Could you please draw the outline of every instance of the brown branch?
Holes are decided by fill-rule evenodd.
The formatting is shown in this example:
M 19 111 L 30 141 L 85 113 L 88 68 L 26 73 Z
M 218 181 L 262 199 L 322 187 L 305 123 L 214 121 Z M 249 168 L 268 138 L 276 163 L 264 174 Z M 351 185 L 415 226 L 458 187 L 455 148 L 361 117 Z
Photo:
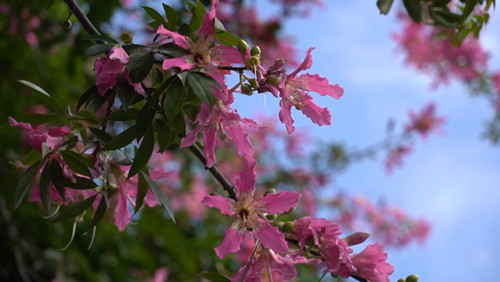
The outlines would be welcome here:
M 198 159 L 204 164 L 206 169 L 208 169 L 211 173 L 222 186 L 224 190 L 228 192 L 230 198 L 236 201 L 237 201 L 237 192 L 235 186 L 228 181 L 224 176 L 218 169 L 216 166 L 209 167 L 211 168 L 206 167 L 207 159 L 207 158 L 202 150 L 195 144 L 189 147 L 189 148 Z
M 81 24 L 86 32 L 91 35 L 99 35 L 101 34 L 88 18 L 84 12 L 82 10 L 75 0 L 64 0 L 70 9 L 70 10 L 76 17 Z

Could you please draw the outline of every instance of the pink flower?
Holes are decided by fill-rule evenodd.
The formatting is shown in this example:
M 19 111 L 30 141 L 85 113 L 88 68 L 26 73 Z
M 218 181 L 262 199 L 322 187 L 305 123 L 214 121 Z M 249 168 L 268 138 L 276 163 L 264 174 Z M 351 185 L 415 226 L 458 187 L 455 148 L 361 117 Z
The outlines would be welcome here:
M 253 160 L 254 148 L 248 137 L 248 135 L 242 128 L 241 123 L 252 126 L 256 125 L 254 121 L 246 118 L 241 118 L 236 110 L 230 111 L 229 106 L 225 105 L 221 100 L 216 99 L 212 110 L 205 104 L 201 104 L 201 109 L 196 119 L 199 123 L 197 127 L 181 139 L 181 147 L 187 147 L 193 145 L 196 141 L 199 132 L 203 127 L 203 137 L 204 151 L 208 158 L 206 166 L 211 167 L 216 164 L 215 152 L 215 148 L 218 137 L 223 141 L 228 141 L 230 137 L 236 144 L 238 154 L 245 159 Z
M 390 282 L 390 276 L 394 271 L 394 267 L 386 261 L 388 255 L 384 251 L 384 246 L 378 243 L 368 245 L 361 253 L 353 255 L 351 258 L 354 265 L 356 269 L 355 275 L 373 282 Z
M 265 248 L 271 249 L 277 253 L 289 252 L 288 246 L 283 235 L 278 228 L 271 225 L 268 221 L 261 217 L 264 213 L 271 214 L 283 213 L 296 206 L 301 194 L 295 192 L 281 192 L 277 194 L 269 194 L 259 199 L 254 199 L 256 177 L 255 168 L 255 161 L 250 162 L 246 161 L 242 170 L 236 182 L 236 188 L 238 192 L 237 200 L 226 198 L 219 195 L 206 195 L 202 202 L 205 205 L 219 209 L 221 213 L 236 218 L 231 226 L 226 229 L 225 236 L 223 240 L 219 246 L 215 248 L 216 254 L 221 258 L 225 257 L 228 253 L 239 251 L 241 243 L 246 235 L 250 234 L 259 240 Z
M 435 103 L 430 103 L 418 114 L 411 111 L 409 113 L 410 120 L 410 124 L 406 126 L 406 132 L 410 133 L 414 131 L 419 133 L 423 138 L 426 138 L 430 132 L 439 131 L 439 127 L 445 123 L 445 117 L 437 117 L 435 113 Z
M 388 156 L 385 162 L 385 166 L 387 174 L 388 173 L 392 173 L 394 167 L 401 167 L 403 163 L 403 157 L 411 153 L 412 149 L 410 146 L 402 145 L 397 146 L 399 147 L 394 148 L 389 151 Z
M 161 267 L 156 270 L 155 273 L 154 277 L 149 281 L 153 282 L 163 282 L 167 281 L 168 275 L 168 269 L 165 267 Z
M 65 126 L 59 127 L 51 127 L 48 131 L 41 129 L 37 129 L 33 128 L 31 124 L 28 123 L 18 122 L 14 119 L 12 117 L 8 117 L 9 124 L 14 127 L 21 127 L 27 131 L 26 139 L 30 144 L 34 148 L 40 152 L 42 151 L 42 143 L 46 143 L 49 148 L 53 150 L 56 146 L 61 145 L 64 141 L 63 137 L 71 132 L 70 128 Z
M 343 94 L 343 88 L 338 85 L 331 85 L 327 79 L 315 74 L 304 74 L 297 76 L 298 72 L 309 69 L 312 64 L 312 57 L 310 53 L 315 48 L 310 48 L 307 52 L 306 57 L 299 67 L 292 73 L 284 77 L 278 88 L 282 100 L 280 102 L 281 109 L 279 115 L 281 121 L 286 125 L 287 131 L 290 135 L 295 129 L 293 125 L 294 120 L 291 116 L 291 107 L 293 106 L 309 118 L 315 123 L 319 125 L 327 125 L 331 124 L 331 116 L 330 111 L 326 108 L 322 108 L 315 104 L 311 96 L 305 93 L 311 91 L 316 92 L 323 96 L 328 95 L 338 100 Z M 275 95 L 275 90 L 271 92 Z
M 125 78 L 128 83 L 135 88 L 136 92 L 140 94 L 144 94 L 145 92 L 141 84 L 132 82 L 128 74 L 128 72 L 125 66 L 129 60 L 129 56 L 122 47 L 114 46 L 110 51 L 107 57 L 101 57 L 96 60 L 94 64 L 94 69 L 96 72 L 96 85 L 98 89 L 99 94 L 103 95 L 110 89 L 114 88 L 118 81 L 118 78 L 121 77 Z

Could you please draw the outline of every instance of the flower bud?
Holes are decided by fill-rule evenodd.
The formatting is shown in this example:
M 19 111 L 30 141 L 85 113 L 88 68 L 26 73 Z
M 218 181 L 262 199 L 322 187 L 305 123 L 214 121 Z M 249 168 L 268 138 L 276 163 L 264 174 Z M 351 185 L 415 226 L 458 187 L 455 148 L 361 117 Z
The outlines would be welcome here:
M 396 281 L 398 282 L 406 282 L 406 280 L 402 278 L 401 278 Z
M 64 29 L 68 30 L 71 29 L 72 25 L 72 23 L 70 19 L 68 19 L 64 21 L 63 25 Z
M 292 221 L 286 221 L 283 226 L 282 225 L 281 231 L 285 233 L 291 232 L 294 228 L 294 222 Z
M 297 110 L 301 110 L 303 107 L 303 103 L 301 102 L 296 102 L 294 105 Z
M 133 39 L 133 36 L 127 31 L 123 31 L 121 35 L 120 34 L 119 39 L 123 41 L 125 44 L 129 44 L 132 43 Z
M 246 83 L 241 86 L 241 92 L 244 94 L 248 95 L 252 95 L 253 91 L 251 85 L 247 83 Z
M 417 282 L 419 278 L 419 275 L 415 274 L 413 274 L 409 275 L 406 279 L 406 282 Z
M 275 220 L 277 217 L 277 215 L 275 214 L 270 214 L 266 215 L 266 218 L 271 221 Z
M 274 188 L 269 188 L 265 191 L 264 196 L 268 194 L 276 194 L 276 189 Z
M 276 87 L 278 87 L 280 82 L 278 77 L 275 75 L 270 75 L 268 78 L 268 83 L 273 86 Z
M 351 246 L 359 244 L 364 242 L 370 235 L 368 232 L 358 232 L 351 234 L 345 238 L 344 239 L 348 246 Z
M 261 50 L 259 46 L 256 46 L 252 47 L 250 52 L 251 56 L 256 56 L 261 54 Z
M 250 78 L 252 79 L 248 79 L 248 81 L 253 88 L 255 89 L 259 88 L 259 86 L 256 79 L 254 78 Z
M 260 59 L 255 56 L 253 56 L 248 59 L 247 64 L 248 66 L 255 67 L 259 65 L 260 63 Z
M 242 39 L 239 43 L 238 41 L 237 47 L 238 51 L 244 55 L 249 47 L 248 43 L 244 40 Z

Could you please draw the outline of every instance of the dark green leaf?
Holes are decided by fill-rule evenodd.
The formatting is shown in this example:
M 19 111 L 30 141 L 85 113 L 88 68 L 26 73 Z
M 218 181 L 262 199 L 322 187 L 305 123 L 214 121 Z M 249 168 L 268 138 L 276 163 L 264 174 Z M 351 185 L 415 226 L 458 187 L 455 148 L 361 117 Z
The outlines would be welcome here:
M 155 127 L 157 132 L 159 151 L 163 152 L 169 148 L 175 141 L 178 135 L 176 132 L 172 131 L 169 127 L 163 120 L 158 119 L 156 120 L 155 121 Z
M 91 175 L 89 168 L 93 168 L 93 164 L 87 159 L 80 154 L 73 151 L 68 150 L 64 150 L 59 152 L 69 167 L 71 169 L 75 172 L 88 176 L 92 176 Z
M 128 179 L 136 174 L 146 166 L 150 158 L 153 151 L 154 145 L 154 132 L 152 126 L 150 126 L 147 132 L 144 137 L 140 146 L 135 155 L 134 160 L 128 174 Z
M 186 98 L 187 94 L 185 87 L 180 79 L 175 79 L 170 85 L 167 89 L 164 95 L 163 102 L 163 109 L 166 116 L 168 120 L 172 120 L 178 115 L 182 108 L 184 102 Z
M 40 114 L 32 113 L 30 114 L 26 114 L 21 117 L 20 117 L 19 121 L 31 124 L 32 125 L 37 125 L 47 123 L 60 123 L 64 121 L 66 119 L 59 115 L 51 114 Z
M 205 273 L 201 273 L 200 276 L 212 282 L 229 282 L 232 280 L 230 280 L 224 276 L 217 273 L 213 273 L 203 272 Z
M 190 26 L 184 23 L 182 23 L 179 27 L 178 31 L 179 33 L 180 34 L 185 36 L 189 36 L 191 32 Z
M 53 160 L 52 159 L 50 166 L 50 178 L 56 189 L 64 200 L 65 198 L 65 181 L 66 177 L 64 176 L 63 171 L 60 165 L 57 161 Z
M 68 147 L 67 149 L 74 147 L 75 145 L 78 141 L 78 136 L 74 136 L 72 137 L 66 141 L 61 145 L 59 146 L 62 147 Z
M 145 47 L 144 45 L 136 44 L 129 44 L 127 45 L 123 45 L 122 48 L 129 54 L 130 54 L 134 51 L 138 49 L 144 48 Z
M 452 22 L 451 24 L 447 19 L 444 18 L 440 12 L 441 11 L 437 11 L 431 7 L 429 10 L 429 14 L 432 19 L 433 19 L 435 24 L 439 26 L 448 27 L 450 28 L 454 26 Z
M 106 143 L 104 145 L 103 149 L 106 150 L 113 150 L 118 149 L 130 144 L 136 137 L 136 127 L 137 126 L 133 125 L 114 137 Z
M 106 197 L 103 195 L 102 194 L 100 202 L 89 225 L 84 232 L 89 230 L 98 224 L 103 218 L 107 210 L 107 208 L 108 206 Z
M 136 93 L 134 87 L 129 84 L 125 79 L 119 79 L 115 87 L 117 95 L 121 103 L 123 108 L 127 108 L 131 105 L 135 103 L 137 94 Z
M 14 204 L 15 202 L 14 208 L 17 209 L 21 203 L 28 191 L 29 190 L 33 187 L 31 182 L 32 182 L 35 177 L 38 173 L 42 162 L 38 161 L 35 163 L 23 172 L 19 177 L 14 193 Z
M 156 114 L 156 110 L 147 103 L 148 104 L 144 105 L 139 114 L 137 118 L 136 125 L 136 136 L 137 138 L 141 138 L 151 126 L 155 115 Z
M 17 81 L 35 90 L 43 95 L 37 96 L 41 98 L 42 98 L 44 104 L 61 114 L 66 115 L 66 111 L 65 109 L 59 101 L 55 99 L 43 89 L 39 86 L 31 82 L 24 80 L 19 80 Z
M 140 111 L 140 110 L 133 108 L 127 108 L 125 109 L 121 109 L 110 114 L 108 118 L 110 119 L 108 120 L 119 121 L 125 121 L 132 120 L 136 119 Z
M 65 179 L 64 186 L 69 188 L 82 190 L 89 189 L 93 189 L 99 186 L 92 180 L 88 178 L 77 176 L 75 176 L 75 182 L 72 182 L 71 179 L 67 178 Z
M 403 0 L 404 5 L 409 15 L 413 20 L 414 22 L 419 23 L 420 23 L 422 18 L 421 19 L 422 8 L 420 2 L 420 0 Z
M 161 54 L 166 55 L 169 57 L 173 58 L 180 57 L 187 54 L 187 51 L 184 49 L 173 43 L 169 42 L 164 44 L 159 47 L 160 51 Z
M 139 173 L 138 176 L 137 194 L 136 197 L 136 203 L 134 211 L 136 213 L 140 210 L 144 203 L 145 198 L 149 187 L 142 173 Z
M 98 140 L 98 141 L 102 143 L 106 143 L 112 139 L 113 137 L 104 131 L 102 130 L 97 128 L 89 127 L 90 130 L 95 136 Z
M 38 150 L 34 149 L 32 149 L 26 156 L 23 161 L 23 164 L 27 166 L 31 166 L 32 165 L 36 162 L 40 160 L 41 160 L 41 154 Z
M 49 213 L 50 201 L 51 200 L 50 193 L 51 195 L 50 169 L 52 161 L 49 162 L 49 163 L 45 165 L 41 174 L 40 179 L 39 187 L 40 197 L 43 207 L 47 213 L 48 211 Z
M 241 40 L 241 38 L 233 34 L 220 29 L 217 29 L 216 31 L 216 35 L 217 41 L 221 44 L 231 47 L 238 45 L 238 44 Z
M 190 9 L 193 14 L 190 24 L 190 28 L 192 31 L 197 30 L 200 28 L 203 22 L 203 17 L 206 13 L 206 10 L 202 3 L 198 0 L 196 2 L 196 6 L 194 6 L 191 2 Z
M 183 115 L 177 115 L 174 120 L 170 121 L 168 121 L 169 127 L 178 134 L 182 135 L 183 136 L 185 135 L 185 131 L 186 127 L 184 117 Z
M 465 6 L 463 10 L 462 15 L 459 21 L 459 25 L 460 24 L 464 23 L 466 19 L 467 19 L 474 9 L 476 5 L 476 0 L 465 0 Z
M 154 25 L 157 27 L 152 27 L 156 30 L 157 29 L 159 25 L 163 24 L 164 26 L 168 24 L 167 23 L 162 15 L 159 13 L 154 9 L 150 7 L 144 6 L 141 7 L 146 11 L 146 13 L 154 19 Z
M 159 187 L 157 183 L 150 178 L 147 174 L 142 171 L 140 173 L 142 174 L 148 185 L 155 196 L 159 204 L 163 205 L 174 222 L 175 224 L 175 219 L 173 210 L 170 202 L 168 198 L 161 188 Z
M 198 98 L 205 103 L 211 108 L 213 104 L 214 95 L 212 87 L 213 86 L 219 89 L 222 89 L 220 85 L 213 78 L 206 74 L 197 72 L 187 72 L 186 77 L 186 83 L 192 91 Z
M 127 64 L 127 68 L 132 82 L 141 82 L 150 72 L 154 62 L 154 57 L 152 53 L 148 51 L 139 51 L 133 52 L 130 56 L 130 60 Z
M 117 41 L 113 39 L 108 36 L 101 34 L 98 35 L 97 34 L 91 35 L 90 35 L 82 39 L 84 40 L 101 41 L 109 42 L 110 43 L 115 44 L 119 43 Z
M 153 78 L 156 83 L 160 83 L 162 82 L 164 78 L 163 79 L 163 74 L 161 70 L 160 69 L 155 67 L 155 68 L 151 69 L 153 70 Z
M 88 48 L 85 53 L 85 57 L 89 57 L 105 53 L 109 52 L 114 46 L 113 45 L 103 44 L 95 44 L 97 45 L 93 45 Z
M 381 14 L 387 15 L 389 12 L 392 6 L 393 2 L 393 0 L 378 0 L 376 4 Z
M 163 7 L 168 21 L 165 27 L 166 28 L 170 30 L 175 31 L 175 29 L 177 21 L 177 12 L 171 7 L 163 3 Z
M 96 195 L 75 204 L 65 210 L 55 218 L 51 221 L 54 222 L 58 222 L 73 218 L 79 215 L 89 208 L 90 207 L 97 196 L 97 193 Z

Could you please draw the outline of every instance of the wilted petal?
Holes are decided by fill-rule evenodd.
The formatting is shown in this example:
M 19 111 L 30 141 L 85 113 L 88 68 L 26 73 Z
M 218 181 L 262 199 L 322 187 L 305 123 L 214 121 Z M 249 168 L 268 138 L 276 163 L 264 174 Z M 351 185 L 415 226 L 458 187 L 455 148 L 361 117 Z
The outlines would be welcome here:
M 269 194 L 261 198 L 259 201 L 264 203 L 266 208 L 266 212 L 270 214 L 274 214 L 281 213 L 288 211 L 296 206 L 300 197 L 300 193 L 293 191 L 283 191 L 277 194 Z
M 303 78 L 306 82 L 308 91 L 313 91 L 318 93 L 322 95 L 322 96 L 327 95 L 332 97 L 338 99 L 342 96 L 344 91 L 342 87 L 337 84 L 332 86 L 327 79 L 322 77 L 317 74 L 303 74 L 298 78 Z
M 201 202 L 201 204 L 203 204 L 209 207 L 216 208 L 220 210 L 222 214 L 224 214 L 229 216 L 233 216 L 235 214 L 234 213 L 231 208 L 230 204 L 230 200 L 228 198 L 220 196 L 221 195 L 206 195 Z
M 240 249 L 240 245 L 242 241 L 244 238 L 244 234 L 242 234 L 235 230 L 234 230 L 231 226 L 226 229 L 225 236 L 223 240 L 219 246 L 215 248 L 215 251 L 219 258 L 224 258 L 227 254 L 232 252 L 236 252 Z
M 255 233 L 255 237 L 260 240 L 264 247 L 271 249 L 277 253 L 281 253 L 288 252 L 289 250 L 288 246 L 285 240 L 284 234 L 280 232 L 278 228 L 271 225 L 269 223 L 267 220 L 262 220 L 262 225 Z

